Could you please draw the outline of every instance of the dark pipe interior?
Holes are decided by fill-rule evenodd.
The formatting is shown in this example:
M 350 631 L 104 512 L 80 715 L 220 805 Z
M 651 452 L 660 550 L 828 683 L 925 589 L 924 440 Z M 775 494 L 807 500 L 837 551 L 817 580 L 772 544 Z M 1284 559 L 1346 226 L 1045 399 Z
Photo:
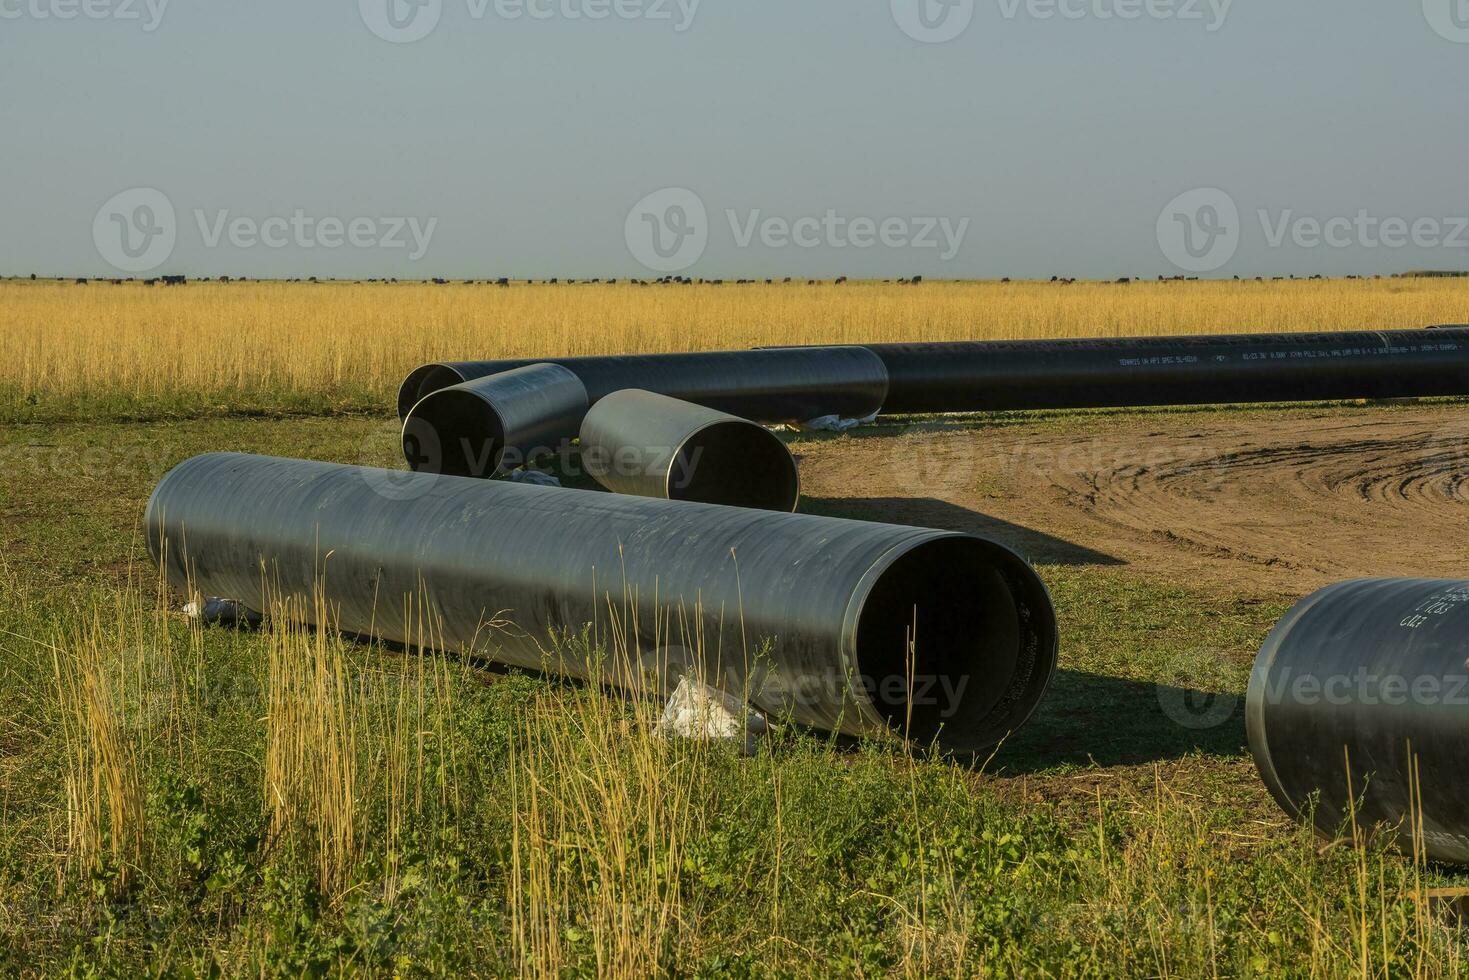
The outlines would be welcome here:
M 407 375 L 400 387 L 397 398 L 397 409 L 400 420 L 405 420 L 413 407 L 420 398 L 419 392 L 424 376 L 437 369 L 435 365 L 423 365 L 415 369 Z
M 433 365 L 420 378 L 416 393 L 417 400 L 421 400 L 429 395 L 441 390 L 461 384 L 466 380 L 457 370 L 443 365 Z
M 404 454 L 411 468 L 417 471 L 469 477 L 491 477 L 497 473 L 506 450 L 503 425 L 497 412 L 484 400 L 471 392 L 451 388 L 439 391 L 419 402 L 405 424 L 403 435 Z
M 775 435 L 759 425 L 742 421 L 727 421 L 707 426 L 688 440 L 674 459 L 668 483 L 668 499 L 727 505 L 784 512 L 793 512 L 799 499 L 799 477 L 794 460 L 783 442 Z
M 967 538 L 945 538 L 924 543 L 900 557 L 882 573 L 863 603 L 858 625 L 857 648 L 859 670 L 871 700 L 890 727 L 917 743 L 959 751 L 993 745 L 1024 722 L 1041 696 L 1053 668 L 1056 629 L 1044 589 L 1018 556 L 992 543 Z
M 416 404 L 429 394 L 461 383 L 465 380 L 456 370 L 440 364 L 425 364 L 415 369 L 406 377 L 399 390 L 397 404 L 399 418 L 405 421 Z

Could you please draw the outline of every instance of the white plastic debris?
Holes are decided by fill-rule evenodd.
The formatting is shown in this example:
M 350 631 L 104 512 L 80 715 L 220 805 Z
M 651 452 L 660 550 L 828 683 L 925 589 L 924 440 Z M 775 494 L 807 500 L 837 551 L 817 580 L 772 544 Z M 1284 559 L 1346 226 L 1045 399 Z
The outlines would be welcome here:
M 768 722 L 762 714 L 727 692 L 687 677 L 682 678 L 671 696 L 655 729 L 655 733 L 664 738 L 676 737 L 727 740 L 740 740 L 745 754 L 753 754 L 759 738 L 768 731 Z
M 796 423 L 797 431 L 843 433 L 864 424 L 870 424 L 877 418 L 879 413 L 873 413 L 867 417 L 856 419 L 843 418 L 836 415 L 823 416 Z
M 202 600 L 196 599 L 185 604 L 183 608 L 184 615 L 191 619 L 197 619 L 209 625 L 257 625 L 262 618 L 259 614 L 234 600 L 217 597 L 209 597 Z
M 561 481 L 551 474 L 536 470 L 520 469 L 509 474 L 509 482 L 554 487 L 562 486 Z

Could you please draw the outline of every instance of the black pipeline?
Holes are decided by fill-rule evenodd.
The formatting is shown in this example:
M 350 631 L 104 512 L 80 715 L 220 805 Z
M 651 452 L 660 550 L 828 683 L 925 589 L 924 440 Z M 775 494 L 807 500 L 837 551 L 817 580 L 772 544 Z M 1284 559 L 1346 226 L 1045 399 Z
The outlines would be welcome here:
M 799 477 L 795 461 L 782 440 L 761 425 L 714 410 L 642 390 L 630 389 L 606 395 L 588 412 L 580 430 L 581 459 L 586 472 L 610 491 L 623 494 L 791 512 L 799 502 Z
M 647 693 L 666 691 L 681 673 L 695 672 L 780 718 L 846 734 L 904 733 L 917 742 L 959 752 L 981 751 L 1003 740 L 1030 716 L 1056 668 L 1057 634 L 1053 608 L 1043 583 L 1024 560 L 997 543 L 961 533 L 220 452 L 192 458 L 165 475 L 147 504 L 148 545 L 174 585 L 267 608 L 272 595 L 310 597 L 319 587 L 340 629 L 410 643 L 409 599 L 426 594 L 445 646 L 529 668 L 604 679 Z M 625 652 L 599 673 L 575 638 L 586 634 L 596 647 Z
M 576 375 L 557 364 L 532 364 L 436 391 L 422 400 L 405 423 L 402 436 L 405 458 L 414 470 L 462 476 L 492 477 L 516 469 L 542 453 L 554 451 L 575 435 L 589 405 L 586 389 Z
M 570 370 L 584 383 L 592 405 L 612 392 L 633 388 L 647 390 L 761 423 L 803 421 L 828 415 L 862 419 L 880 411 L 887 393 L 887 373 L 880 359 L 865 348 L 848 346 L 744 351 L 459 362 L 424 365 L 411 373 L 400 388 L 398 407 L 400 419 L 406 419 L 421 399 L 441 389 L 529 365 L 552 363 Z
M 1469 581 L 1372 579 L 1337 584 L 1317 592 L 1291 609 L 1268 637 L 1256 661 L 1248 689 L 1246 715 L 1249 743 L 1260 773 L 1277 802 L 1292 816 L 1313 815 L 1316 829 L 1329 836 L 1340 831 L 1351 817 L 1351 801 L 1357 800 L 1356 822 L 1365 829 L 1381 823 L 1394 826 L 1406 848 L 1417 834 L 1429 859 L 1469 863 L 1469 785 L 1464 778 L 1465 749 L 1469 744 Z
M 887 414 L 1239 403 L 1469 395 L 1469 326 L 1447 325 L 1425 330 L 1359 331 L 1072 340 L 988 341 L 762 349 L 758 351 L 555 359 L 581 376 L 593 402 L 614 390 L 640 387 L 763 422 L 802 420 L 828 414 L 863 419 L 880 409 Z M 399 415 L 404 418 L 419 398 L 439 389 L 541 360 L 434 363 L 412 371 L 399 391 Z M 841 350 L 871 352 L 880 368 L 840 360 Z M 749 358 L 745 355 L 789 355 L 805 351 L 806 360 Z M 777 386 L 783 399 L 767 405 Z
M 868 345 L 889 370 L 889 393 L 883 409 L 886 414 L 1306 401 L 1366 398 L 1420 397 L 1469 394 L 1469 328 L 1440 328 L 1432 330 L 1364 331 L 1135 338 Z

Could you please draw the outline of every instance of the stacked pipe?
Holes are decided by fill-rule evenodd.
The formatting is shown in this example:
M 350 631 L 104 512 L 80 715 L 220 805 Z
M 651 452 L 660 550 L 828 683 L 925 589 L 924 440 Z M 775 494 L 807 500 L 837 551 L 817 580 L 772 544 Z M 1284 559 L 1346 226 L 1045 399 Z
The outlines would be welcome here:
M 458 362 L 424 365 L 405 378 L 398 397 L 405 456 L 414 470 L 494 477 L 582 435 L 604 459 L 637 458 L 648 462 L 636 474 L 619 476 L 593 459 L 589 472 L 609 490 L 678 498 L 664 463 L 691 464 L 708 469 L 684 498 L 785 510 L 791 482 L 783 462 L 769 463 L 768 444 L 745 423 L 799 421 L 827 415 L 858 419 L 878 414 L 1404 397 L 1469 393 L 1469 327 L 1438 327 L 1431 333 L 1419 330 L 1072 340 L 974 342 L 778 348 L 730 352 Z M 708 439 L 696 461 L 681 443 L 712 417 L 700 415 L 700 408 L 724 413 L 724 440 Z M 643 391 L 632 400 L 620 392 Z
M 496 361 L 424 366 L 407 378 L 399 394 L 405 458 L 416 471 L 492 478 L 583 436 L 583 459 L 590 474 L 607 488 L 621 492 L 788 511 L 795 509 L 799 491 L 792 458 L 777 438 L 755 423 L 797 421 L 830 415 L 859 418 L 877 414 L 887 394 L 887 371 L 878 356 L 861 347 L 814 348 L 566 359 L 553 361 Z M 673 481 L 674 469 L 683 470 L 681 483 Z

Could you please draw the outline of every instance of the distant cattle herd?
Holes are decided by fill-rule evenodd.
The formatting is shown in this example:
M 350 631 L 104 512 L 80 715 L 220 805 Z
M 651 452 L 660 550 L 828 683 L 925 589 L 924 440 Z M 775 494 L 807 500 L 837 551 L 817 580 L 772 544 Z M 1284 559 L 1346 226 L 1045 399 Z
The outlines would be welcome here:
M 794 283 L 793 277 L 736 280 L 693 278 L 685 276 L 668 275 L 652 280 L 633 278 L 622 280 L 615 278 L 563 279 L 559 278 L 515 280 L 508 278 L 450 280 L 436 277 L 427 281 L 435 285 L 493 285 L 508 288 L 513 282 L 536 283 L 555 285 L 601 284 L 617 285 L 621 282 L 635 286 L 670 285 L 724 285 L 728 282 L 737 285 Z M 359 282 L 394 284 L 401 282 L 396 278 L 374 278 L 359 280 L 322 279 L 315 277 L 273 280 L 226 276 L 189 278 L 184 275 L 164 275 L 151 278 L 74 278 L 75 285 L 86 285 L 93 282 L 120 285 L 126 282 L 138 282 L 146 286 L 179 286 L 189 282 L 248 283 L 253 281 L 260 282 L 320 283 Z M 882 279 L 883 284 L 918 285 L 924 282 L 923 276 L 915 275 L 910 278 Z M 1322 280 L 1328 277 L 1318 274 L 1307 277 L 1289 276 L 1271 276 L 1269 281 L 1297 281 Z M 1166 276 L 1158 275 L 1155 281 L 1164 282 L 1199 281 L 1199 276 Z M 842 276 L 832 280 L 806 279 L 806 285 L 818 285 L 825 281 L 837 285 L 849 283 L 848 277 Z M 1049 283 L 1065 286 L 1077 283 L 1074 277 L 1050 276 Z M 1148 281 L 1143 277 L 1120 277 L 1112 282 L 1119 284 Z M 1383 279 L 1382 275 L 1365 276 L 1347 275 L 1346 280 Z M 1266 282 L 1266 277 L 1255 276 L 1253 282 Z M 1011 283 L 1013 279 L 1006 277 L 999 282 Z M 28 279 L 35 281 L 39 277 L 32 273 Z M 414 284 L 424 280 L 405 280 Z M 1234 281 L 1243 281 L 1236 274 Z

